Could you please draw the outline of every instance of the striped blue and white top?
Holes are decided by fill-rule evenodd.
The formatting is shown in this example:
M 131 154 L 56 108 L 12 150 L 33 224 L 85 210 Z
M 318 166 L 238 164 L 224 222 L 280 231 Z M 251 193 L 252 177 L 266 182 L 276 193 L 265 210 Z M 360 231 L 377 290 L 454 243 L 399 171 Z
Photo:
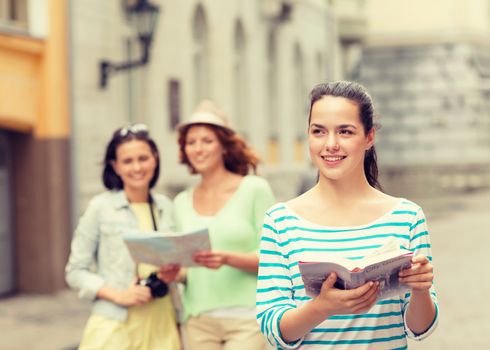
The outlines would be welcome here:
M 281 336 L 279 326 L 283 314 L 287 311 L 308 302 L 311 298 L 306 296 L 304 287 L 298 268 L 298 262 L 314 254 L 329 253 L 353 260 L 361 259 L 394 238 L 401 248 L 409 249 L 417 255 L 422 254 L 432 259 L 430 241 L 425 217 L 421 208 L 414 203 L 405 199 L 400 199 L 395 208 L 370 224 L 352 227 L 326 227 L 308 221 L 298 215 L 283 203 L 276 204 L 266 212 L 261 243 L 257 293 L 257 319 L 261 329 L 272 345 L 280 349 L 407 349 L 407 337 L 419 340 L 430 334 L 437 324 L 437 315 L 431 327 L 424 334 L 416 335 L 409 330 L 404 319 L 404 312 L 409 302 L 410 293 L 378 301 L 366 314 L 331 316 L 302 338 L 292 343 L 285 343 Z M 437 309 L 436 292 L 432 286 L 431 294 Z

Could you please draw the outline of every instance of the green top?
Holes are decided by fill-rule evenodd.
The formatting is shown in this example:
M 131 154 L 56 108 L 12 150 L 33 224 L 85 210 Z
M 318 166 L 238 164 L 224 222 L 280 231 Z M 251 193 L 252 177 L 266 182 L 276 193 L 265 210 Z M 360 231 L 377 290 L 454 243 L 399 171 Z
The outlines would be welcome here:
M 238 188 L 222 209 L 214 216 L 210 218 L 201 216 L 193 208 L 193 188 L 181 192 L 174 200 L 175 225 L 179 231 L 189 231 L 208 226 L 212 248 L 216 250 L 243 252 L 254 252 L 258 251 L 263 220 L 265 212 L 274 202 L 274 197 L 267 181 L 257 176 L 249 175 L 244 177 Z M 217 270 L 201 267 L 193 267 L 188 269 L 186 287 L 184 291 L 184 318 L 195 316 L 207 311 L 224 308 L 242 306 L 255 306 L 255 295 L 257 278 L 256 274 L 247 272 L 228 266 L 223 266 Z

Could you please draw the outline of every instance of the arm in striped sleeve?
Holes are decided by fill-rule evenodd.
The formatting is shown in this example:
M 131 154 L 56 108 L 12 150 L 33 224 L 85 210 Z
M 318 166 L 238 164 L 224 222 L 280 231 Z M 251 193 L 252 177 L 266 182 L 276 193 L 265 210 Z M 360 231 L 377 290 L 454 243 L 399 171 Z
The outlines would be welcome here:
M 421 208 L 419 208 L 410 227 L 410 248 L 414 253 L 415 256 L 422 255 L 427 257 L 432 264 L 432 252 L 429 234 L 425 216 Z M 409 327 L 407 321 L 407 310 L 411 302 L 412 296 L 410 292 L 405 295 L 403 310 L 403 314 L 406 334 L 410 338 L 416 340 L 422 340 L 431 334 L 436 327 L 438 322 L 438 306 L 437 297 L 434 286 L 433 284 L 429 291 L 429 295 L 435 309 L 434 319 L 428 328 L 423 332 L 419 334 L 414 333 Z
M 256 300 L 257 312 L 257 320 L 261 330 L 268 340 L 270 344 L 276 347 L 284 349 L 293 349 L 299 346 L 303 340 L 301 339 L 292 343 L 286 343 L 282 338 L 280 330 L 280 322 L 282 317 L 286 311 L 297 308 L 292 298 L 293 292 L 293 286 L 292 279 L 288 262 L 286 248 L 280 246 L 280 235 L 276 230 L 274 221 L 269 212 L 265 216 L 260 247 L 260 254 Z

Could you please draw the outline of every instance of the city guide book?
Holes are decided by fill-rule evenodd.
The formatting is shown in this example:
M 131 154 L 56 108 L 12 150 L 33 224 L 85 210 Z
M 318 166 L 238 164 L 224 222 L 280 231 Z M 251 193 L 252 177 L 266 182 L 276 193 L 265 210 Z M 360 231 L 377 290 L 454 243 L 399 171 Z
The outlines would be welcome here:
M 198 266 L 193 259 L 193 254 L 198 251 L 205 250 L 211 250 L 211 246 L 210 242 L 208 228 L 198 230 L 184 233 L 166 232 L 143 232 L 139 231 L 135 232 L 128 232 L 123 234 L 123 238 L 134 261 L 140 263 L 146 263 L 159 266 L 169 264 L 179 264 L 182 266 Z
M 408 290 L 407 286 L 399 283 L 398 274 L 400 270 L 410 267 L 413 254 L 410 250 L 403 250 L 397 247 L 393 247 L 393 244 L 388 244 L 374 254 L 359 260 L 352 260 L 326 255 L 318 259 L 319 255 L 315 255 L 315 260 L 300 261 L 298 265 L 304 284 L 307 296 L 316 297 L 320 292 L 323 283 L 331 272 L 337 273 L 337 280 L 334 287 L 340 289 L 351 289 L 356 288 L 369 281 L 379 281 L 379 290 L 377 300 L 382 299 L 401 294 Z

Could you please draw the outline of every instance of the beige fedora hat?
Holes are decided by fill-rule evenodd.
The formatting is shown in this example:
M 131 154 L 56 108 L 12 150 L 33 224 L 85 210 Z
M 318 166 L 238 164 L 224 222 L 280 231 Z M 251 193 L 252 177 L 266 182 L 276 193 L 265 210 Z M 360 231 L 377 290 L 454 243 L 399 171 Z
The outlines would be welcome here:
M 213 101 L 209 100 L 202 100 L 196 107 L 194 111 L 188 120 L 178 125 L 177 128 L 179 131 L 188 126 L 195 124 L 207 124 L 217 126 L 228 130 L 234 133 L 234 131 L 230 126 L 226 117 L 224 113 Z

